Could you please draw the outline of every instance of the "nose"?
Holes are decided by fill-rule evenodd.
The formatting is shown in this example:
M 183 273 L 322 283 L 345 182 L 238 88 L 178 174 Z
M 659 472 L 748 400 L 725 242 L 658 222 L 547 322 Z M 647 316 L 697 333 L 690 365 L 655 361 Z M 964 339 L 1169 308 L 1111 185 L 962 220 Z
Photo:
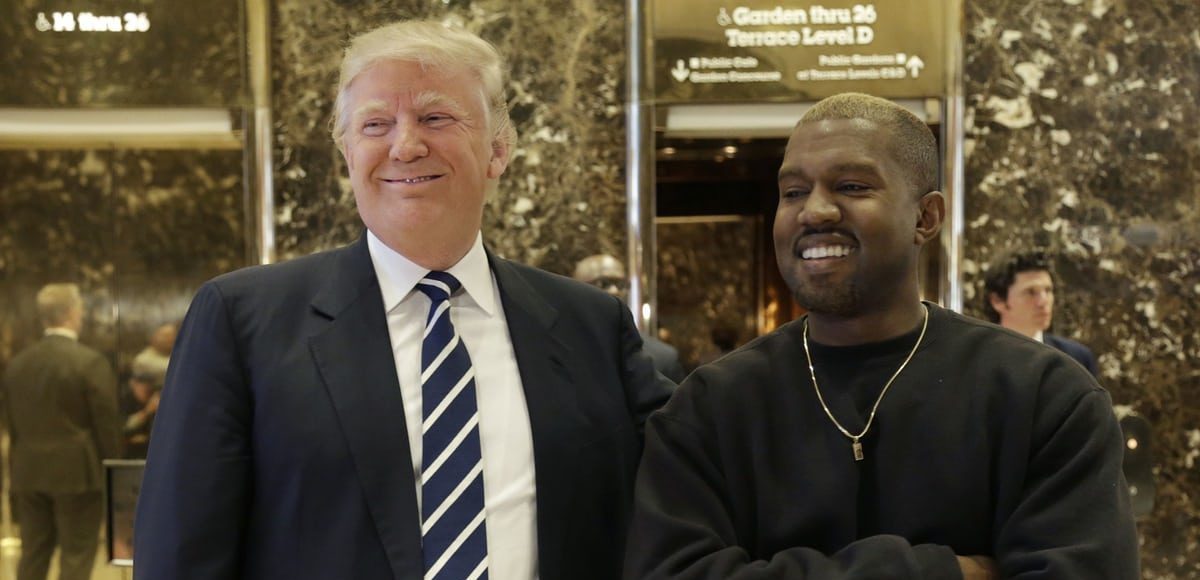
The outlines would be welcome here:
M 403 162 L 410 162 L 424 157 L 430 153 L 419 127 L 414 123 L 399 123 L 395 129 L 395 135 L 389 151 L 390 158 Z
M 803 207 L 798 217 L 801 224 L 806 226 L 813 227 L 835 223 L 840 220 L 840 209 L 832 193 L 822 186 L 816 186 L 805 199 Z

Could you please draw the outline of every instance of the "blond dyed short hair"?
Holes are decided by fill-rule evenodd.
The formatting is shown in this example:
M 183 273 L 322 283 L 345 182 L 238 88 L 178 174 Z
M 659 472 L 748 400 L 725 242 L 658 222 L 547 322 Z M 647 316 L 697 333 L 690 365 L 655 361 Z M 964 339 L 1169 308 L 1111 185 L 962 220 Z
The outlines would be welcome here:
M 892 101 L 861 93 L 842 93 L 821 100 L 808 110 L 797 123 L 797 127 L 810 123 L 829 120 L 851 120 L 860 119 L 872 122 L 884 129 L 891 137 L 891 148 L 894 156 L 909 170 L 911 185 L 916 188 L 918 196 L 939 189 L 939 158 L 937 141 L 930 127 L 910 111 Z

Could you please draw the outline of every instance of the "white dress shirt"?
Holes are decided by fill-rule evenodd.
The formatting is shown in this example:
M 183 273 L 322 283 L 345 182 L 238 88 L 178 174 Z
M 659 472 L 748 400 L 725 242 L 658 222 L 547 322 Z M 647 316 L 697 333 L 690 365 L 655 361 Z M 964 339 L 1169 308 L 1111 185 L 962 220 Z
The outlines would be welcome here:
M 450 318 L 466 347 L 475 371 L 483 474 L 489 578 L 496 580 L 525 580 L 537 578 L 536 493 L 532 437 L 525 397 L 499 292 L 479 234 L 472 248 L 449 272 L 462 283 L 464 291 L 451 298 Z M 388 329 L 403 401 L 419 510 L 421 503 L 420 477 L 422 461 L 422 389 L 420 379 L 420 354 L 425 323 L 431 300 L 414 287 L 429 271 L 397 253 L 368 231 L 368 248 L 380 286 L 387 315 Z
M 44 329 L 44 336 L 61 336 L 76 341 L 78 340 L 78 334 L 74 331 L 68 328 L 62 327 L 52 327 Z

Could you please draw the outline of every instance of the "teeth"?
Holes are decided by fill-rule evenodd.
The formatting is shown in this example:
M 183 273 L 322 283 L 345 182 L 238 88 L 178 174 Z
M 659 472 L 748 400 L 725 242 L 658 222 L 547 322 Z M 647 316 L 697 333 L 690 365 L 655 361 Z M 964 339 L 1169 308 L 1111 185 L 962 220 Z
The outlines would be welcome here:
M 813 259 L 818 259 L 832 257 L 843 257 L 851 253 L 852 248 L 848 246 L 817 246 L 819 247 L 808 248 L 803 251 L 801 257 L 806 260 Z
M 435 178 L 432 176 L 426 176 L 422 177 L 403 179 L 387 180 L 389 181 L 398 182 L 408 184 L 413 184 L 425 182 Z

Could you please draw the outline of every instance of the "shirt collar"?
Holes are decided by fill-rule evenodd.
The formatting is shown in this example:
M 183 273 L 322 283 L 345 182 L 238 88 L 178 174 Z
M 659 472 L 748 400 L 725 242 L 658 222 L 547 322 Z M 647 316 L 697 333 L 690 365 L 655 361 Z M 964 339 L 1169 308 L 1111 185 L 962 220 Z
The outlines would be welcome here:
M 1044 335 L 1044 331 L 1038 331 L 1034 336 L 1033 338 L 1035 341 L 1045 343 Z
M 390 312 L 413 291 L 417 284 L 430 270 L 418 265 L 386 245 L 373 232 L 367 230 L 368 248 L 380 285 L 386 311 Z M 446 271 L 461 282 L 466 295 L 490 317 L 496 309 L 494 282 L 483 246 L 481 233 L 477 233 L 476 239 L 470 250 L 453 266 Z
M 70 329 L 62 327 L 51 327 L 45 329 L 44 334 L 46 336 L 56 335 L 68 338 L 72 340 L 78 340 L 78 334 L 74 331 Z

